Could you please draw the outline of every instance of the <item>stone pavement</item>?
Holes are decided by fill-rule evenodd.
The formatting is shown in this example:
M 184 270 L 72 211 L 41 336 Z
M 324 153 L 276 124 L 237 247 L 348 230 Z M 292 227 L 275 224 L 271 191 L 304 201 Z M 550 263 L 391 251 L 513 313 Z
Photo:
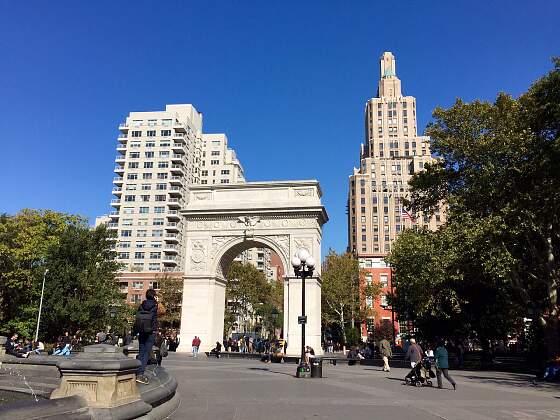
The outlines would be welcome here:
M 172 419 L 205 420 L 250 419 L 255 420 L 330 419 L 337 420 L 366 419 L 463 420 L 512 419 L 521 420 L 560 419 L 560 386 L 548 384 L 533 384 L 530 375 L 490 372 L 450 371 L 458 385 L 457 391 L 453 391 L 449 383 L 445 382 L 443 390 L 428 387 L 418 388 L 402 385 L 402 379 L 408 372 L 404 369 L 392 369 L 390 373 L 381 372 L 378 367 L 337 365 L 324 365 L 322 379 L 295 379 L 296 364 L 265 364 L 255 360 L 247 360 L 204 358 L 195 359 L 183 354 L 171 353 L 164 361 L 164 365 L 177 379 L 182 403 Z

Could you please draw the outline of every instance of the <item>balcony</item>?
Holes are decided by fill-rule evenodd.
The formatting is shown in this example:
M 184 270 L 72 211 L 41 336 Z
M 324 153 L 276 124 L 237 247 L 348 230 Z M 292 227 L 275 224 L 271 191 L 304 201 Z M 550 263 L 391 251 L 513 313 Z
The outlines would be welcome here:
M 164 237 L 164 241 L 169 242 L 178 243 L 179 241 L 179 235 L 176 233 L 166 233 Z
M 170 195 L 173 196 L 182 196 L 184 192 L 181 186 L 171 186 L 169 192 Z
M 117 166 L 114 168 L 114 172 L 119 173 L 124 173 L 125 169 L 124 166 Z
M 169 210 L 166 215 L 166 216 L 168 219 L 179 220 L 180 218 L 180 216 L 178 210 Z
M 168 231 L 173 231 L 177 232 L 180 230 L 179 227 L 179 223 L 177 222 L 169 222 L 165 225 L 165 229 Z
M 113 179 L 113 183 L 116 184 L 122 184 L 123 182 L 123 177 L 114 177 Z
M 174 143 L 171 147 L 174 153 L 177 153 L 184 154 L 184 145 L 181 143 Z
M 129 125 L 126 123 L 123 123 L 119 124 L 119 130 L 123 132 L 128 132 L 129 128 Z M 123 134 L 119 135 L 119 138 L 121 135 Z
M 163 248 L 163 251 L 167 253 L 174 253 L 174 254 L 178 253 L 179 249 L 179 246 L 174 244 L 165 244 Z
M 113 186 L 112 193 L 114 194 L 118 194 L 118 195 L 122 194 L 122 187 L 115 186 L 114 188 Z
M 112 218 L 119 217 L 120 217 L 120 212 L 118 211 L 113 211 L 109 212 L 109 214 Z
M 173 125 L 174 130 L 177 132 L 182 133 L 186 133 L 186 127 L 185 125 L 181 123 L 175 122 Z
M 164 264 L 168 264 L 177 265 L 179 261 L 179 258 L 175 256 L 164 255 L 162 261 Z
M 180 154 L 173 154 L 171 157 L 172 162 L 180 162 L 181 164 L 183 163 L 183 159 L 184 155 Z
M 183 177 L 181 176 L 171 176 L 169 179 L 170 184 L 178 185 L 182 185 L 183 181 Z
M 113 230 L 118 228 L 118 223 L 110 222 L 112 223 L 107 223 L 107 225 L 108 229 L 112 229 Z
M 118 155 L 115 157 L 115 161 L 118 162 L 123 161 L 123 163 L 125 159 L 125 155 Z
M 118 143 L 116 146 L 117 151 L 124 153 L 126 152 L 127 146 L 126 144 Z

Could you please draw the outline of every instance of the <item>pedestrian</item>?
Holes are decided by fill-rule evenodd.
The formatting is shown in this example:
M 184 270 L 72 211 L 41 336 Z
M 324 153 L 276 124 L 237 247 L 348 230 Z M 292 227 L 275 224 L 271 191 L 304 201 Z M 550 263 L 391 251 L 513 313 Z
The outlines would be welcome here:
M 392 356 L 392 354 L 391 343 L 385 338 L 383 338 L 379 343 L 379 350 L 383 360 L 384 365 L 383 366 L 383 371 L 388 372 L 390 371 L 389 360 Z
M 148 384 L 149 380 L 144 374 L 148 363 L 149 355 L 154 345 L 156 335 L 158 330 L 157 313 L 157 298 L 155 290 L 150 288 L 146 292 L 146 298 L 139 307 L 136 316 L 133 331 L 133 335 L 138 335 L 139 345 L 139 359 L 142 365 L 138 368 L 136 381 L 142 384 Z
M 221 351 L 222 345 L 218 340 L 216 343 L 216 344 L 215 348 L 211 350 L 211 354 L 214 354 L 216 358 L 220 358 Z
M 192 353 L 194 358 L 196 358 L 198 355 L 199 349 L 201 342 L 200 338 L 197 336 L 195 336 L 192 342 Z
M 410 341 L 410 344 L 407 351 L 405 356 L 405 360 L 410 360 L 411 368 L 415 367 L 417 363 L 421 361 L 423 357 L 423 352 L 421 347 L 417 344 L 415 339 L 411 337 Z
M 434 355 L 436 362 L 436 372 L 438 387 L 440 389 L 442 389 L 442 380 L 441 375 L 445 376 L 445 377 L 452 385 L 454 390 L 456 390 L 456 384 L 454 380 L 450 376 L 448 372 L 449 366 L 448 357 L 448 353 L 446 349 L 442 340 L 439 340 Z

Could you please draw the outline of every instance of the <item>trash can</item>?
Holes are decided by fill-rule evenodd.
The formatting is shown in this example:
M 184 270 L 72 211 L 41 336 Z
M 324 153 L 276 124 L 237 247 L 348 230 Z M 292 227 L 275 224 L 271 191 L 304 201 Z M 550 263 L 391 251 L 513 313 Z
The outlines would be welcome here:
M 322 378 L 322 358 L 317 357 L 310 359 L 311 367 L 311 377 L 314 378 Z

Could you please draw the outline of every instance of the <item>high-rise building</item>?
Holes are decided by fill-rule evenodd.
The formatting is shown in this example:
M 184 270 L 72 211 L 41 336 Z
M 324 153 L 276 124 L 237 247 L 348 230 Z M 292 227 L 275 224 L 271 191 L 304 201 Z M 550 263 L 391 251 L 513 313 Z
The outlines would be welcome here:
M 361 267 L 368 272 L 365 281 L 379 281 L 385 286 L 384 293 L 379 301 L 366 303 L 375 308 L 378 315 L 376 319 L 367 320 L 370 326 L 377 325 L 385 321 L 391 321 L 393 315 L 387 310 L 386 295 L 391 289 L 391 270 L 382 259 L 390 252 L 392 244 L 402 230 L 418 226 L 434 229 L 445 221 L 444 211 L 438 211 L 432 218 L 422 215 L 413 215 L 403 207 L 403 199 L 408 197 L 408 183 L 413 174 L 424 169 L 425 165 L 433 160 L 430 152 L 429 137 L 417 135 L 416 104 L 415 97 L 402 95 L 400 79 L 396 76 L 396 61 L 392 53 L 384 52 L 380 59 L 380 79 L 378 85 L 377 96 L 368 100 L 365 107 L 365 138 L 360 150 L 360 167 L 355 169 L 349 179 L 348 210 L 348 248 L 358 259 Z M 361 335 L 368 336 L 364 325 Z
M 134 303 L 140 301 L 148 287 L 157 288 L 157 277 L 165 274 L 180 278 L 183 272 L 185 227 L 179 212 L 186 204 L 189 185 L 205 183 L 235 183 L 244 182 L 243 170 L 233 151 L 228 148 L 226 135 L 222 134 L 203 135 L 202 130 L 202 115 L 190 104 L 166 105 L 165 111 L 143 112 L 131 112 L 119 129 L 113 195 L 111 205 L 114 209 L 109 214 L 110 221 L 98 220 L 117 232 L 117 239 L 114 245 L 118 260 L 125 266 L 119 276 L 122 291 L 127 293 L 127 301 Z
M 202 157 L 200 179 L 200 184 L 221 184 L 240 183 L 245 182 L 243 168 L 236 156 L 235 151 L 227 147 L 227 138 L 225 134 L 202 134 Z

